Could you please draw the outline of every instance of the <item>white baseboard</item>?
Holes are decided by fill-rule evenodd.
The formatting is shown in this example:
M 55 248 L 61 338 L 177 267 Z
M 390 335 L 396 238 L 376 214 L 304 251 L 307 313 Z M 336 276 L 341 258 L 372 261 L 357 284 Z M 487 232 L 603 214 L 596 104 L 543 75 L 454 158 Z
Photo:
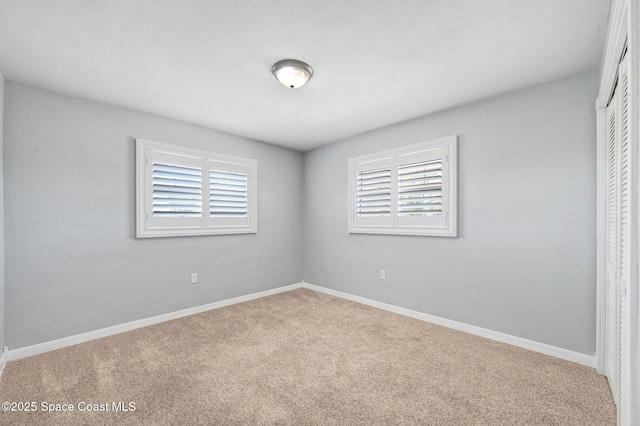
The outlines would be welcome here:
M 0 376 L 1 376 L 7 361 L 7 358 L 6 353 L 2 353 L 0 356 Z
M 392 312 L 416 319 L 472 334 L 549 355 L 569 361 L 585 365 L 591 367 L 595 367 L 595 356 L 584 354 L 542 343 L 483 328 L 475 326 L 408 309 L 339 291 L 307 283 L 303 283 L 303 287 L 313 290 Z
M 10 350 L 2 356 L 7 360 L 14 360 L 82 343 L 99 338 L 105 337 L 151 325 L 199 313 L 248 301 L 267 296 L 296 289 L 303 286 L 300 284 L 293 284 L 273 289 L 259 292 L 198 306 L 130 322 L 89 332 L 62 338 L 30 346 Z
M 308 283 L 303 282 L 273 289 L 173 312 L 80 334 L 34 345 L 10 350 L 0 356 L 0 375 L 6 362 L 38 354 L 143 327 L 243 302 L 300 288 L 305 288 L 367 305 L 409 317 L 476 335 L 527 349 L 595 368 L 595 357 L 542 343 L 482 328 L 389 304 Z

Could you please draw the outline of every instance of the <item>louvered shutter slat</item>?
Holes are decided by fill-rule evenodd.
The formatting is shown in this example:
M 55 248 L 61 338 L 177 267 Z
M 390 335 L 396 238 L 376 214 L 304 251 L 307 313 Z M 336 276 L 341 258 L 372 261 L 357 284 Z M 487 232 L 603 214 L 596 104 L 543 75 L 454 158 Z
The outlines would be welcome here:
M 244 184 L 246 187 L 246 182 L 247 182 L 245 174 L 237 173 L 224 172 L 220 172 L 213 170 L 210 173 L 210 179 L 218 179 L 226 181 L 234 181 L 240 184 Z
M 193 197 L 201 200 L 201 195 L 202 193 L 201 188 L 189 187 L 180 187 L 168 185 L 158 185 L 153 185 L 153 194 L 154 198 L 158 197 L 171 198 L 182 198 Z
M 180 175 L 190 175 L 196 177 L 201 177 L 201 170 L 191 167 L 181 167 L 169 164 L 163 164 L 155 161 L 153 171 L 157 173 L 167 172 L 173 175 L 177 174 Z
M 192 191 L 188 191 L 182 192 L 173 191 L 172 188 L 162 187 L 166 189 L 161 192 L 155 193 L 153 196 L 154 199 L 185 199 L 200 200 L 201 196 L 199 192 Z
M 227 194 L 220 191 L 216 191 L 216 192 L 220 192 L 220 194 L 214 194 L 213 197 L 215 197 L 215 202 L 218 203 L 226 203 L 224 202 L 236 203 L 241 202 L 246 203 L 247 201 L 247 196 L 238 194 L 239 195 L 227 195 Z
M 201 188 L 201 182 L 193 181 L 184 181 L 179 179 L 165 178 L 161 178 L 154 176 L 154 186 L 165 186 L 183 188 L 192 188 L 200 190 Z

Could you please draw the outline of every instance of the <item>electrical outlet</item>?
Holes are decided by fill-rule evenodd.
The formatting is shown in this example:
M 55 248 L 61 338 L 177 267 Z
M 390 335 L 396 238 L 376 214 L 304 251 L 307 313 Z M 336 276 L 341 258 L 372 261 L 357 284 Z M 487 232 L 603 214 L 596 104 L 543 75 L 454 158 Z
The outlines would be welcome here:
M 386 274 L 385 270 L 380 270 L 380 275 L 379 273 L 380 279 L 381 280 L 385 280 L 386 278 Z
M 198 274 L 196 273 L 192 273 L 191 276 L 191 283 L 194 284 L 198 282 Z

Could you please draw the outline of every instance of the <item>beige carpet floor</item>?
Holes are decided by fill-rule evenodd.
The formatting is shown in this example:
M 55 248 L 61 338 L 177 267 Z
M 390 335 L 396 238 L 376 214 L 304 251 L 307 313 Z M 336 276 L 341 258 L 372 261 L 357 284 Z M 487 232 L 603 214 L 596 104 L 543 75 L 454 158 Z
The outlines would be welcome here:
M 0 380 L 0 401 L 36 402 L 36 412 L 0 412 L 0 423 L 15 425 L 137 424 L 154 425 L 218 424 L 223 425 L 412 425 L 615 425 L 615 408 L 606 380 L 591 368 L 304 289 L 300 289 L 108 337 L 8 363 Z M 74 404 L 74 412 L 42 412 L 43 404 Z M 135 411 L 114 411 L 113 403 L 135 403 Z M 105 412 L 86 411 L 87 404 L 91 408 L 109 408 Z

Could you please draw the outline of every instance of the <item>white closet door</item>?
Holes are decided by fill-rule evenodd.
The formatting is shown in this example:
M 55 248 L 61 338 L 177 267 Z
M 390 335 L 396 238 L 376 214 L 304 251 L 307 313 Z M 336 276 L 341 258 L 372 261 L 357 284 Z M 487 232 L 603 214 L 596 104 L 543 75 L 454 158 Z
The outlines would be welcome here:
M 606 339 L 605 370 L 616 404 L 618 403 L 618 382 L 619 314 L 618 303 L 619 299 L 618 270 L 618 235 L 619 217 L 618 201 L 619 159 L 617 121 L 617 109 L 619 90 L 617 89 L 607 109 L 607 195 L 606 218 L 606 284 L 605 288 L 606 308 Z
M 605 288 L 606 308 L 606 339 L 605 370 L 619 413 L 621 409 L 620 396 L 622 385 L 622 366 L 623 342 L 622 324 L 624 300 L 631 273 L 630 237 L 630 150 L 628 133 L 629 129 L 629 83 L 626 59 L 620 65 L 615 93 L 607 109 L 607 166 L 606 185 L 607 195 L 606 218 L 606 284 Z

